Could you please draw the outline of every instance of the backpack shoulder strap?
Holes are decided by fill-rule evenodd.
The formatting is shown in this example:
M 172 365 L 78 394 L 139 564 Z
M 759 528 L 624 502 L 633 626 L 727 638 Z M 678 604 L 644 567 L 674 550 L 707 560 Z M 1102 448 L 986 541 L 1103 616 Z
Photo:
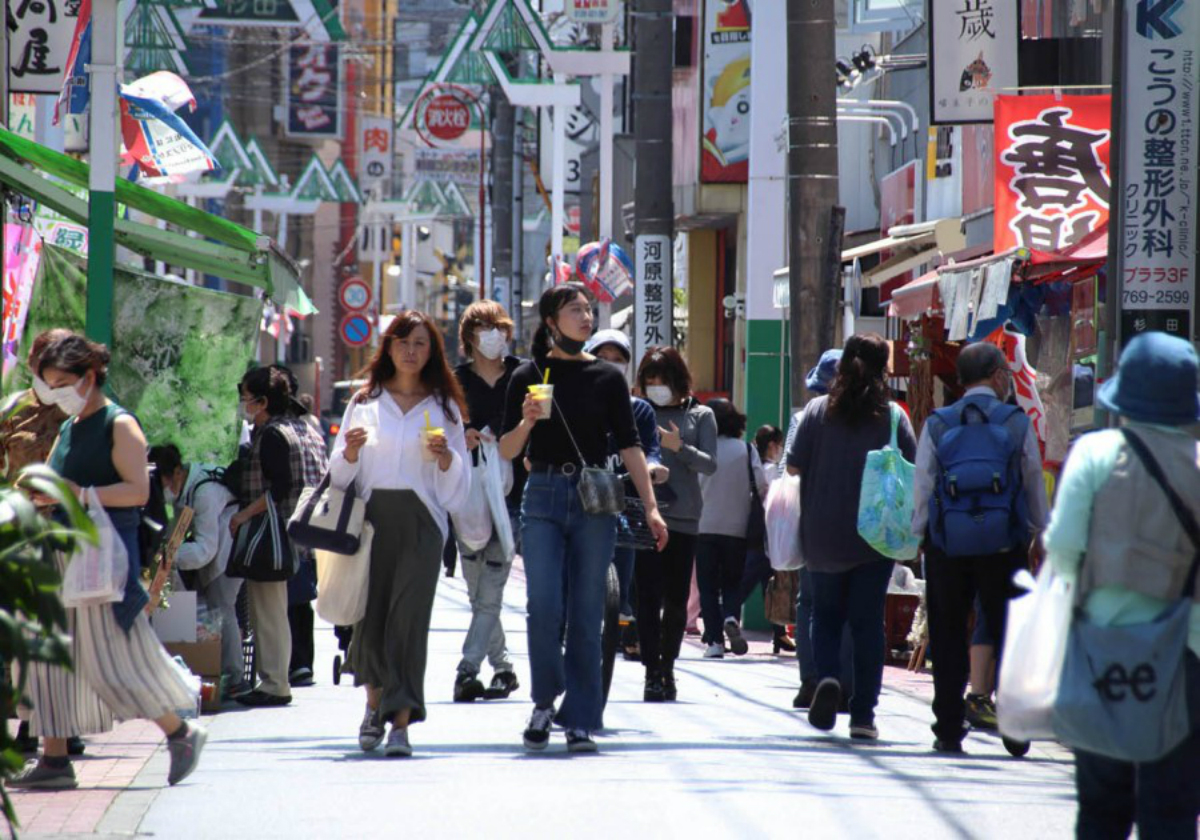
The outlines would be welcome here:
M 750 490 L 753 498 L 761 504 L 762 503 L 757 486 L 753 469 L 753 458 L 752 445 L 746 441 L 747 468 Z
M 988 421 L 992 424 L 1002 426 L 1009 432 L 1015 450 L 1019 452 L 1023 447 L 1030 421 L 1028 415 L 1020 407 L 1005 403 L 998 403 L 988 412 Z
M 1184 530 L 1188 535 L 1196 551 L 1195 557 L 1191 565 L 1183 590 L 1185 594 L 1194 591 L 1200 564 L 1200 528 L 1192 512 L 1171 485 L 1158 462 L 1145 442 L 1137 434 L 1126 428 L 1121 430 L 1126 442 L 1139 458 L 1149 473 L 1166 495 L 1175 514 Z

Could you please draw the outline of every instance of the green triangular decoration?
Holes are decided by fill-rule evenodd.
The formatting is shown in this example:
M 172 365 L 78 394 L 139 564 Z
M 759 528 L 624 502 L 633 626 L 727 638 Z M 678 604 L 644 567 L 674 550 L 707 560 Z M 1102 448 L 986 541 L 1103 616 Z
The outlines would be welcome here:
M 464 52 L 447 75 L 447 82 L 465 85 L 491 85 L 499 84 L 485 58 L 478 53 Z
M 434 215 L 440 211 L 446 200 L 445 196 L 436 183 L 430 180 L 421 180 L 415 184 L 413 188 L 405 199 L 414 213 Z
M 337 193 L 338 200 L 344 203 L 353 203 L 358 204 L 362 203 L 362 196 L 354 180 L 350 175 L 343 161 L 339 159 L 328 172 L 329 177 Z
M 252 138 L 244 147 L 247 156 L 250 160 L 253 168 L 242 172 L 239 178 L 239 184 L 253 186 L 261 184 L 265 186 L 277 186 L 279 182 L 279 177 L 271 165 L 256 138 Z
M 184 75 L 191 72 L 184 55 L 188 47 L 182 27 L 167 4 L 153 0 L 137 0 L 126 21 L 125 32 L 126 57 L 124 64 L 131 78 L 137 78 L 161 70 L 168 70 Z
M 509 53 L 524 50 L 538 50 L 537 43 L 530 32 L 524 20 L 510 0 L 505 5 L 496 24 L 488 34 L 483 45 L 485 49 Z
M 336 188 L 318 157 L 314 155 L 298 179 L 291 193 L 294 199 L 339 202 L 339 196 Z

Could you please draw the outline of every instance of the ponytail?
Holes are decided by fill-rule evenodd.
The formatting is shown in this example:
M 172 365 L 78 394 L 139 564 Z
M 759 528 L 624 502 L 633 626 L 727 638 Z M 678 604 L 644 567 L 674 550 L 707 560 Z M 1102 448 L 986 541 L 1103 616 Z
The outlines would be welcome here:
M 551 349 L 551 338 L 549 329 L 544 322 L 538 326 L 533 337 L 531 347 L 531 353 L 535 359 L 544 359 L 549 353 Z

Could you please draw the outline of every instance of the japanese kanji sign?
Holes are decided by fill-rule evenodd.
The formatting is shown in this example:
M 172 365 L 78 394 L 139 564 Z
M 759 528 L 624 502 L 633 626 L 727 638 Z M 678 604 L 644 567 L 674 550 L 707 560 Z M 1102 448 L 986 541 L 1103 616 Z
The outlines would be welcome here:
M 996 176 L 994 230 L 994 247 L 997 252 L 1018 246 L 1049 252 L 1061 252 L 1108 221 L 1110 185 L 1109 164 L 1111 108 L 1110 96 L 1044 96 L 997 96 L 995 115 Z
M 393 167 L 393 125 L 391 120 L 385 117 L 365 117 L 360 120 L 359 159 L 359 184 L 365 193 L 379 199 L 389 198 Z
M 333 44 L 310 43 L 290 47 L 288 68 L 287 119 L 287 134 L 291 136 L 312 137 L 341 137 L 341 109 L 340 50 Z
M 611 23 L 618 18 L 621 10 L 619 0 L 566 0 L 565 9 L 568 19 L 582 24 Z
M 10 92 L 58 94 L 62 87 L 66 63 L 80 10 L 80 0 L 8 0 L 9 74 Z
M 1125 4 L 1126 47 L 1122 88 L 1124 94 L 1120 194 L 1124 197 L 1118 261 L 1122 284 L 1122 342 L 1146 330 L 1161 330 L 1191 340 L 1195 321 L 1197 233 L 1197 113 L 1200 78 L 1197 49 L 1200 44 L 1200 2 L 1169 3 L 1133 0 Z
M 672 262 L 673 256 L 670 237 L 664 235 L 638 235 L 635 244 L 636 289 L 635 294 L 635 331 L 634 335 L 635 355 L 634 364 L 638 364 L 650 347 L 671 344 L 673 307 L 672 286 Z
M 1018 4 L 1015 0 L 930 0 L 929 23 L 931 31 L 930 74 L 932 124 L 991 122 L 993 114 L 993 96 L 1001 89 L 1017 86 Z

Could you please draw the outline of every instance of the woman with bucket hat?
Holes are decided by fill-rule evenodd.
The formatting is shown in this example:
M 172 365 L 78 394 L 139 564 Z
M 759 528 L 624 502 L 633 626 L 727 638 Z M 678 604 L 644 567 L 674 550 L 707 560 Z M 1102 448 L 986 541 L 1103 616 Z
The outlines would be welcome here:
M 1086 435 L 1075 444 L 1063 469 L 1055 507 L 1044 539 L 1050 562 L 1065 577 L 1075 579 L 1085 624 L 1113 627 L 1166 621 L 1165 614 L 1183 599 L 1191 599 L 1181 671 L 1186 682 L 1187 723 L 1181 729 L 1182 742 L 1155 761 L 1130 762 L 1076 748 L 1077 837 L 1126 837 L 1136 823 L 1140 838 L 1195 837 L 1200 809 L 1200 592 L 1195 579 L 1200 559 L 1200 445 L 1193 426 L 1200 421 L 1200 396 L 1197 392 L 1197 354 L 1189 342 L 1163 333 L 1146 333 L 1133 338 L 1121 355 L 1118 373 L 1098 389 L 1098 404 L 1121 417 L 1122 427 Z M 1155 715 L 1145 726 L 1158 729 L 1162 719 Z

